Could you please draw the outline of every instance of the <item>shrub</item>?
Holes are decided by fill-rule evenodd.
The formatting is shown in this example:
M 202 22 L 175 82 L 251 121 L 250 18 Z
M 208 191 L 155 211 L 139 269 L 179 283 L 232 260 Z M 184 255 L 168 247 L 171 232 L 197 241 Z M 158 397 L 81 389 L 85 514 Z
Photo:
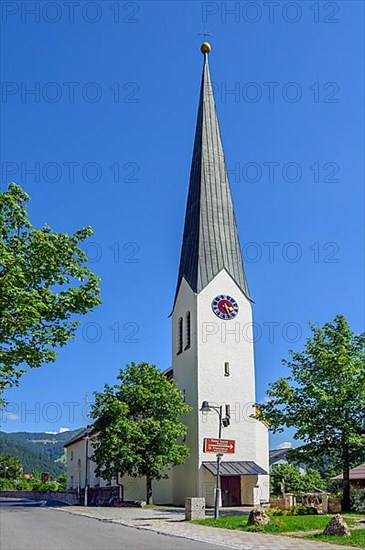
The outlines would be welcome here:
M 58 483 L 54 482 L 42 483 L 42 481 L 34 480 L 33 480 L 31 484 L 30 490 L 37 491 L 57 491 L 59 487 Z
M 66 490 L 67 478 L 67 474 L 65 473 L 61 473 L 57 480 L 58 486 L 58 490 Z
M 365 513 L 365 489 L 357 488 L 352 488 L 351 493 L 351 510 L 362 514 Z
M 268 515 L 273 516 L 290 516 L 315 515 L 319 512 L 315 508 L 308 506 L 299 505 L 289 508 L 284 510 L 274 507 L 267 510 Z
M 46 483 L 42 483 L 40 480 L 34 479 L 27 479 L 23 478 L 16 481 L 14 480 L 0 478 L 0 491 L 15 491 L 13 490 L 22 491 L 59 491 L 64 490 L 63 485 L 55 481 Z
M 14 457 L 9 455 L 0 454 L 0 477 L 4 479 L 8 479 L 15 480 L 21 476 L 22 472 L 22 466 L 19 458 Z
M 14 489 L 16 490 L 25 491 L 32 490 L 32 488 L 31 481 L 27 479 L 22 479 L 18 481 L 17 481 L 15 486 Z
M 291 510 L 292 514 L 290 515 L 301 515 L 299 516 L 306 515 L 314 515 L 318 514 L 318 510 L 315 508 L 310 506 L 298 505 L 299 506 L 294 506 Z
M 283 516 L 290 515 L 291 511 L 286 509 L 281 509 L 276 507 L 272 507 L 268 509 L 267 512 L 269 516 Z
M 15 483 L 13 480 L 0 478 L 0 491 L 10 491 L 15 489 Z

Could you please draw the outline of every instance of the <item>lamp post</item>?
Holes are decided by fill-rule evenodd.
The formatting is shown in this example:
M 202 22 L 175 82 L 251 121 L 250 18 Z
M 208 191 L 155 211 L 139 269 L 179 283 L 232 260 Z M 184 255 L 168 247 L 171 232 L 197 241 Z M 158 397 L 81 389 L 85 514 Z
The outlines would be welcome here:
M 223 406 L 215 406 L 211 405 L 208 401 L 203 401 L 200 411 L 203 413 L 207 413 L 213 410 L 218 414 L 219 418 L 219 428 L 218 435 L 219 439 L 221 438 L 222 426 L 227 427 L 230 423 L 229 417 L 223 418 Z M 215 497 L 214 516 L 215 520 L 219 518 L 219 505 L 221 496 L 220 475 L 220 464 L 223 453 L 217 453 L 217 473 L 216 482 Z
M 85 435 L 83 438 L 85 441 L 85 477 L 84 498 L 84 506 L 87 507 L 88 505 L 88 500 L 89 478 L 89 447 L 90 433 L 87 426 L 87 430 Z

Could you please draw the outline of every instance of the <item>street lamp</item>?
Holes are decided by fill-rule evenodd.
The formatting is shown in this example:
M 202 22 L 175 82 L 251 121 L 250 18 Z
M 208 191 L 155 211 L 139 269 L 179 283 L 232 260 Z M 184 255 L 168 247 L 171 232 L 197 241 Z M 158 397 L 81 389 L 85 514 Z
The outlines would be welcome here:
M 219 418 L 219 430 L 218 434 L 219 440 L 221 437 L 222 426 L 225 427 L 229 426 L 230 422 L 229 416 L 223 417 L 223 409 L 222 405 L 218 406 L 213 406 L 207 401 L 203 401 L 200 411 L 203 413 L 208 413 L 214 410 L 218 414 Z M 221 495 L 220 478 L 220 464 L 223 453 L 217 453 L 217 473 L 216 484 L 215 497 L 214 516 L 215 520 L 219 518 L 219 504 Z

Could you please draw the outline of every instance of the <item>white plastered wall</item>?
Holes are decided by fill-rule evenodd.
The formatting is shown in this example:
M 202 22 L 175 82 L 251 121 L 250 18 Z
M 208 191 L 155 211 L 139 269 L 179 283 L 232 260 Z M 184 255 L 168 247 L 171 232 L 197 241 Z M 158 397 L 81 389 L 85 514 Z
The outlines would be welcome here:
M 203 441 L 205 437 L 218 437 L 218 415 L 214 412 L 204 416 L 199 410 L 202 401 L 206 400 L 217 405 L 230 405 L 231 425 L 222 429 L 222 438 L 236 440 L 236 453 L 224 456 L 223 460 L 254 461 L 268 472 L 268 432 L 266 427 L 251 416 L 255 411 L 253 406 L 255 402 L 255 378 L 251 303 L 224 269 L 215 278 L 200 294 L 196 295 L 183 278 L 173 314 L 173 357 L 174 377 L 180 389 L 186 391 L 186 401 L 194 407 L 189 419 L 189 435 L 187 442 L 191 450 L 191 457 L 186 465 L 174 469 L 175 503 L 183 503 L 183 496 L 206 496 L 207 505 L 213 505 L 213 488 L 215 478 L 202 465 L 202 461 L 212 461 L 216 459 L 215 454 L 203 453 Z M 216 317 L 211 307 L 212 301 L 218 294 L 227 294 L 235 298 L 239 305 L 239 312 L 233 320 L 225 321 Z M 187 310 L 191 312 L 192 337 L 191 350 L 174 357 L 177 348 L 178 318 L 184 316 Z M 267 476 L 255 476 L 255 480 L 242 481 L 245 487 L 245 495 L 251 486 L 251 497 L 245 497 L 251 504 L 268 499 L 268 487 Z M 224 376 L 224 362 L 229 362 L 230 376 Z
M 198 451 L 197 447 L 198 433 L 198 414 L 197 405 L 198 401 L 197 388 L 197 316 L 196 312 L 197 306 L 196 295 L 183 278 L 177 297 L 172 317 L 172 355 L 173 377 L 180 390 L 185 394 L 186 403 L 192 407 L 191 411 L 183 420 L 188 427 L 186 442 L 190 450 L 190 455 L 185 464 L 173 468 L 173 500 L 175 504 L 184 504 L 185 496 L 198 496 Z M 183 353 L 178 354 L 178 323 L 181 316 L 184 321 Z M 189 311 L 191 316 L 191 341 L 189 349 L 184 349 L 186 345 L 186 315 Z

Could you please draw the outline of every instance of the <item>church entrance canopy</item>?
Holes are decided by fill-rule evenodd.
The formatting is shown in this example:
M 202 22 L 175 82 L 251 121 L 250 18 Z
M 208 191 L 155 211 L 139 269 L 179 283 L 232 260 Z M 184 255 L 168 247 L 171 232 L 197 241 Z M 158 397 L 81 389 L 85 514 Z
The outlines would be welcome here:
M 252 461 L 222 461 L 220 464 L 220 476 L 229 476 L 252 475 L 268 475 L 268 473 L 262 468 Z M 210 462 L 202 462 L 203 466 L 211 473 L 216 477 L 217 471 L 217 463 L 212 461 Z

